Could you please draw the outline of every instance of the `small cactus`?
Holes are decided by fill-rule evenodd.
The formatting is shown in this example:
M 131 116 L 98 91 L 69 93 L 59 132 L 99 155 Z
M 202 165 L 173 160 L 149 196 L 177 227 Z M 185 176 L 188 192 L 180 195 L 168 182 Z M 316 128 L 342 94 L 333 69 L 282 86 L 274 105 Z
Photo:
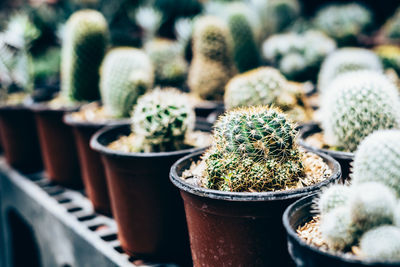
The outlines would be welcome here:
M 348 187 L 338 184 L 331 186 L 323 191 L 320 196 L 316 199 L 316 205 L 317 209 L 322 216 L 332 211 L 332 210 L 342 206 L 345 206 L 348 200 L 350 195 L 350 191 Z
M 397 195 L 400 196 L 400 130 L 381 130 L 373 133 L 364 139 L 360 144 L 355 154 L 353 165 L 353 173 L 352 180 L 354 184 L 360 184 L 371 181 L 380 182 L 396 191 Z
M 116 48 L 107 53 L 101 67 L 101 74 L 100 87 L 102 101 L 106 110 L 111 116 L 118 117 L 128 117 L 139 96 L 145 93 L 148 89 L 152 87 L 154 80 L 153 68 L 150 60 L 144 52 L 138 49 L 132 48 Z
M 188 99 L 184 94 L 172 88 L 166 89 L 156 89 L 140 97 L 134 109 L 132 117 L 132 130 L 138 140 L 138 144 L 137 151 L 144 152 L 158 152 L 179 150 L 185 147 L 184 143 L 186 134 L 194 129 L 195 116 L 193 108 L 188 103 Z
M 351 152 L 355 151 L 360 142 L 375 130 L 396 128 L 400 128 L 400 101 L 396 86 L 391 82 L 382 74 L 370 71 L 358 71 L 344 74 L 334 80 L 323 95 L 321 112 L 322 120 L 321 125 L 324 131 L 325 140 L 329 144 Z
M 335 4 L 326 6 L 318 11 L 314 20 L 314 23 L 317 29 L 321 30 L 336 40 L 340 46 L 353 44 L 357 43 L 357 37 L 368 29 L 372 23 L 373 19 L 371 11 L 362 5 L 355 3 L 351 3 L 349 4 Z
M 189 70 L 188 81 L 189 86 L 192 92 L 204 99 L 209 100 L 221 100 L 224 93 L 224 88 L 229 79 L 237 72 L 233 62 L 231 46 L 232 41 L 227 27 L 222 20 L 212 17 L 207 16 L 198 19 L 195 23 L 193 37 L 193 59 Z
M 369 261 L 380 262 L 400 262 L 400 228 L 394 226 L 386 225 L 371 230 L 363 234 L 360 243 L 361 254 Z
M 302 155 L 297 146 L 295 140 L 297 133 L 295 126 L 284 114 L 273 108 L 259 107 L 238 108 L 228 112 L 219 118 L 214 131 L 214 141 L 213 146 L 205 157 L 207 168 L 209 188 L 227 191 L 266 191 L 283 189 L 290 185 L 295 185 L 304 172 L 304 167 L 302 163 Z
M 356 48 L 353 47 L 349 48 L 343 48 L 336 51 L 331 54 L 323 61 L 318 77 L 318 88 L 321 92 L 325 91 L 326 87 L 338 76 L 347 72 L 359 70 L 371 70 L 380 72 L 383 71 L 383 67 L 377 55 L 371 51 L 366 49 L 360 48 Z
M 61 89 L 64 95 L 68 97 L 73 101 L 84 101 L 97 100 L 99 97 L 99 69 L 108 45 L 108 26 L 106 21 L 102 14 L 93 10 L 83 10 L 74 13 L 68 20 L 66 25 L 65 32 L 63 39 L 61 57 Z

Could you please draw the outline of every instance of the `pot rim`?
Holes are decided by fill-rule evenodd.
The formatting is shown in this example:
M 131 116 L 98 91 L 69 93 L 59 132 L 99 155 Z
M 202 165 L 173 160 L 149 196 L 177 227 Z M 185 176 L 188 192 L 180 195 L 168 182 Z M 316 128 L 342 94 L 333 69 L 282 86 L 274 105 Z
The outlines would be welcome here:
M 184 155 L 189 153 L 190 154 L 196 152 L 202 152 L 206 147 L 195 148 L 191 148 L 182 150 L 166 152 L 123 152 L 115 150 L 110 149 L 104 145 L 99 142 L 99 138 L 110 131 L 120 128 L 130 126 L 127 124 L 123 125 L 114 125 L 102 128 L 93 135 L 90 141 L 90 147 L 94 150 L 100 153 L 111 157 L 130 158 L 138 157 L 143 158 L 167 157 Z
M 225 102 L 221 101 L 203 100 L 203 102 L 201 102 L 195 105 L 194 108 L 197 109 L 211 109 L 223 109 L 224 107 L 224 103 Z
M 321 149 L 310 145 L 305 141 L 305 137 L 306 137 L 312 134 L 310 133 L 318 132 L 322 132 L 318 123 L 316 122 L 311 122 L 303 125 L 304 126 L 299 129 L 299 134 L 298 141 L 299 145 L 308 149 L 308 150 L 315 151 L 319 151 L 338 159 L 349 160 L 353 160 L 355 155 L 353 152 L 349 152 L 337 151 L 326 149 Z
M 201 155 L 202 152 L 193 153 L 180 159 L 172 165 L 170 172 L 170 179 L 173 184 L 181 190 L 198 196 L 203 197 L 220 200 L 233 201 L 266 201 L 283 200 L 297 198 L 305 196 L 317 189 L 321 188 L 331 183 L 331 181 L 338 181 L 341 176 L 341 168 L 339 163 L 329 155 L 316 151 L 309 151 L 316 154 L 326 161 L 333 163 L 332 175 L 325 180 L 314 185 L 298 189 L 268 192 L 230 192 L 204 188 L 187 183 L 177 174 L 177 168 L 182 162 L 187 161 L 194 157 Z
M 117 119 L 111 119 L 100 122 L 92 121 L 79 121 L 74 119 L 72 115 L 75 111 L 74 111 L 66 113 L 63 117 L 63 120 L 65 124 L 66 124 L 73 127 L 98 128 L 102 128 L 106 126 L 113 126 L 126 125 L 131 123 L 131 121 L 129 118 Z
M 45 102 L 33 103 L 29 106 L 34 112 L 73 112 L 79 110 L 79 108 L 83 105 L 81 104 L 77 104 L 73 106 L 67 107 L 53 108 L 48 105 L 48 101 Z
M 12 111 L 27 110 L 31 110 L 31 105 L 29 104 L 19 103 L 21 104 L 11 105 L 8 104 L 4 105 L 0 105 L 0 111 Z
M 318 196 L 318 193 L 313 193 L 312 195 L 306 196 L 296 201 L 287 207 L 282 217 L 282 222 L 288 236 L 295 240 L 300 246 L 305 247 L 310 250 L 318 254 L 341 261 L 352 264 L 359 264 L 367 266 L 375 266 L 379 263 L 379 266 L 385 266 L 390 267 L 399 266 L 399 262 L 392 263 L 365 261 L 359 259 L 353 258 L 348 258 L 341 256 L 343 254 L 335 254 L 331 253 L 321 250 L 314 246 L 308 244 L 298 236 L 295 230 L 291 226 L 289 221 L 290 214 L 297 210 L 304 208 L 304 206 L 308 205 L 314 198 Z

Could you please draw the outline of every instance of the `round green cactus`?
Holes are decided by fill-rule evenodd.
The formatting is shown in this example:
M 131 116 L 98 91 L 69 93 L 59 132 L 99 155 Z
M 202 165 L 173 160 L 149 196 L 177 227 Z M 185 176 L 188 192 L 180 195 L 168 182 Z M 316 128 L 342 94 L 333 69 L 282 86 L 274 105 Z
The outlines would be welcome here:
M 364 139 L 360 144 L 355 154 L 353 165 L 353 173 L 352 180 L 354 184 L 359 184 L 371 181 L 381 182 L 382 183 L 396 191 L 397 195 L 400 196 L 400 130 L 381 130 L 373 133 Z
M 372 13 L 365 7 L 356 3 L 352 3 L 348 4 L 335 4 L 324 7 L 318 11 L 314 20 L 315 26 L 336 40 L 340 46 L 357 43 L 357 36 L 366 31 L 372 23 L 373 21 Z
M 321 114 L 322 120 L 321 125 L 324 131 L 324 136 L 327 143 L 347 151 L 355 151 L 360 142 L 375 130 L 396 128 L 400 128 L 400 104 L 399 95 L 396 86 L 391 82 L 382 74 L 371 71 L 358 71 L 344 74 L 334 80 L 323 95 L 321 110 Z
M 304 173 L 304 167 L 302 163 L 302 155 L 297 146 L 295 140 L 297 132 L 293 123 L 282 113 L 275 109 L 260 106 L 256 107 L 240 108 L 228 112 L 219 118 L 214 131 L 214 141 L 213 146 L 206 156 L 206 161 L 208 177 L 208 188 L 226 191 L 266 191 L 283 189 L 287 186 L 296 184 L 298 180 Z
M 128 117 L 139 96 L 145 93 L 148 89 L 152 87 L 154 80 L 154 74 L 151 62 L 148 56 L 141 50 L 133 48 L 116 48 L 108 52 L 102 64 L 101 69 L 100 89 L 102 101 L 107 112 L 111 115 L 117 117 Z
M 99 69 L 107 48 L 109 35 L 107 22 L 101 13 L 93 10 L 82 10 L 74 13 L 68 20 L 66 24 L 65 34 L 63 38 L 61 57 L 61 89 L 64 95 L 68 97 L 73 101 L 87 101 L 99 99 Z
M 336 77 L 347 72 L 361 70 L 371 70 L 379 72 L 383 72 L 383 67 L 377 55 L 371 51 L 366 49 L 360 48 L 352 48 L 343 48 L 336 51 L 331 54 L 326 58 L 322 64 L 318 77 L 318 88 L 322 93 Z
M 193 60 L 190 66 L 188 78 L 188 83 L 192 92 L 204 99 L 211 100 L 219 100 L 223 98 L 224 88 L 229 79 L 237 72 L 233 62 L 232 55 L 232 41 L 227 27 L 222 20 L 214 17 L 206 16 L 198 19 L 195 23 L 193 37 Z
M 195 117 L 194 111 L 192 107 L 189 103 L 186 95 L 173 88 L 167 88 L 165 89 L 156 89 L 140 97 L 134 109 L 132 117 L 132 129 L 135 136 L 139 141 L 137 150 L 144 152 L 154 152 L 173 151 L 181 149 L 185 147 L 184 143 L 186 134 L 194 129 Z
M 332 186 L 331 186 L 324 190 L 321 194 L 316 200 L 316 206 L 318 211 L 323 215 L 327 214 L 334 209 L 339 207 L 341 206 L 345 206 L 348 200 L 350 195 L 350 191 L 349 187 L 343 185 L 337 184 Z
M 367 260 L 377 262 L 400 262 L 400 228 L 394 226 L 386 225 L 371 230 L 365 233 L 362 237 L 360 241 L 360 247 L 362 256 L 366 258 Z

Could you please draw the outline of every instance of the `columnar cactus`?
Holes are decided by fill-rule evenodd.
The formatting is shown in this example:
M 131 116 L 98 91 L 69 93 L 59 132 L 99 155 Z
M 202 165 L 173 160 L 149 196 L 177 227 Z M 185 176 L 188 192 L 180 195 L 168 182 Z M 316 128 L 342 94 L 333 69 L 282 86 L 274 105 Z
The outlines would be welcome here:
M 383 130 L 374 132 L 363 140 L 358 147 L 355 156 L 353 164 L 353 178 L 352 180 L 354 184 L 360 184 L 371 181 L 381 182 L 382 183 L 396 191 L 397 195 L 400 196 L 400 130 Z
M 360 48 L 343 48 L 334 52 L 327 57 L 323 62 L 319 73 L 318 80 L 318 88 L 322 93 L 330 83 L 338 76 L 345 73 L 350 71 L 363 70 L 372 70 L 380 72 L 383 71 L 383 67 L 377 55 L 371 51 L 366 49 Z
M 372 23 L 373 21 L 372 13 L 365 7 L 356 3 L 351 3 L 349 4 L 335 4 L 324 7 L 318 11 L 314 20 L 315 26 L 336 40 L 340 46 L 357 43 L 357 36 L 366 31 Z
M 140 97 L 134 109 L 132 117 L 132 129 L 137 140 L 137 151 L 146 152 L 151 152 L 174 151 L 184 148 L 184 142 L 186 134 L 194 129 L 195 116 L 193 108 L 188 103 L 188 99 L 184 94 L 172 88 L 166 89 L 156 89 Z
M 363 257 L 370 261 L 385 262 L 400 262 L 400 228 L 394 226 L 386 225 L 371 230 L 365 233 L 362 237 L 360 242 L 360 246 L 361 252 Z
M 156 39 L 151 41 L 147 42 L 144 48 L 146 52 L 149 56 L 153 64 L 155 72 L 155 83 L 162 85 L 169 85 L 180 86 L 184 81 L 186 77 L 188 66 L 183 56 L 183 52 L 180 47 L 178 43 L 165 39 Z
M 108 40 L 108 26 L 106 21 L 102 14 L 93 10 L 83 10 L 74 13 L 68 20 L 66 26 L 63 38 L 61 58 L 61 88 L 64 95 L 68 97 L 73 101 L 96 100 L 99 98 L 99 69 L 107 48 Z
M 375 130 L 396 128 L 400 128 L 400 102 L 397 87 L 382 74 L 370 71 L 358 71 L 344 74 L 334 80 L 323 95 L 321 111 L 322 122 L 321 124 L 324 131 L 325 140 L 329 144 L 351 152 L 355 151 L 360 142 Z
M 138 49 L 132 48 L 116 48 L 108 52 L 102 64 L 101 69 L 100 89 L 102 101 L 107 112 L 114 117 L 127 117 L 131 111 L 139 96 L 145 93 L 145 91 L 152 87 L 154 80 L 153 68 L 150 60 L 144 52 Z
M 232 57 L 231 42 L 231 37 L 228 29 L 222 20 L 212 17 L 207 16 L 198 19 L 195 23 L 193 37 L 193 59 L 189 70 L 188 83 L 192 92 L 204 99 L 211 100 L 218 100 L 222 99 L 225 85 L 228 81 L 236 72 Z
M 273 108 L 259 107 L 240 108 L 230 111 L 220 117 L 215 127 L 213 147 L 207 153 L 205 160 L 207 166 L 208 182 L 207 187 L 225 191 L 270 191 L 282 189 L 295 184 L 305 171 L 302 162 L 302 155 L 297 146 L 295 140 L 297 132 L 294 125 L 284 114 Z

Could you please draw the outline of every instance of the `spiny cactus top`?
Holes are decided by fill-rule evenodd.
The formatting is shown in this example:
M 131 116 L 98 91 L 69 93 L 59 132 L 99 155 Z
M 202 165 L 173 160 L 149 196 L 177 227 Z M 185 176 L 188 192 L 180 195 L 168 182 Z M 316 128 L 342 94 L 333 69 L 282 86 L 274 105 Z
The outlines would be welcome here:
M 344 206 L 347 202 L 350 196 L 350 192 L 349 188 L 340 184 L 335 184 L 337 185 L 333 185 L 326 189 L 320 194 L 319 198 L 316 198 L 316 208 L 319 212 L 319 213 L 323 215 L 326 214 L 334 209 L 338 208 L 336 207 Z
M 398 227 L 387 225 L 375 228 L 365 233 L 362 237 L 360 241 L 360 247 L 362 254 L 366 259 L 370 261 L 389 262 L 400 262 L 400 228 Z
M 400 128 L 400 104 L 399 95 L 396 86 L 382 74 L 371 71 L 358 71 L 346 73 L 342 75 L 333 81 L 323 96 L 321 109 L 322 123 L 325 138 L 328 144 L 339 147 L 347 151 L 355 151 L 360 142 L 375 130 L 396 128 Z
M 61 87 L 63 93 L 73 101 L 96 100 L 99 98 L 99 69 L 108 45 L 108 26 L 106 21 L 102 14 L 93 10 L 83 10 L 74 13 L 67 21 L 65 32 L 63 39 L 61 59 Z
M 314 22 L 317 28 L 323 31 L 333 38 L 337 40 L 338 44 L 342 46 L 356 43 L 357 36 L 367 29 L 372 23 L 373 18 L 371 12 L 365 7 L 356 3 L 350 3 L 348 4 L 334 4 L 324 7 L 317 12 Z
M 352 180 L 354 184 L 359 184 L 370 181 L 375 181 L 380 182 L 395 190 L 398 196 L 400 197 L 400 130 L 381 130 L 373 133 L 364 139 L 358 147 L 353 164 L 353 173 Z
M 247 106 L 268 105 L 275 104 L 283 91 L 286 90 L 287 82 L 285 78 L 276 69 L 269 67 L 262 67 L 233 77 L 226 86 L 224 100 L 225 105 L 228 110 L 236 107 Z
M 111 115 L 117 117 L 128 117 L 139 96 L 145 93 L 146 90 L 152 87 L 154 80 L 154 73 L 152 64 L 149 58 L 142 50 L 127 47 L 125 48 L 116 48 L 107 53 L 101 67 L 101 76 L 100 85 L 102 102 L 107 112 Z
M 228 112 L 219 118 L 214 130 L 214 139 L 213 146 L 205 157 L 207 167 L 208 181 L 207 187 L 225 191 L 263 191 L 278 190 L 297 183 L 298 179 L 303 175 L 304 171 L 301 154 L 295 142 L 297 132 L 294 125 L 284 114 L 273 108 L 260 106 L 256 107 L 240 108 Z
M 132 117 L 132 129 L 138 141 L 138 150 L 145 152 L 175 151 L 183 148 L 186 134 L 194 129 L 195 115 L 193 109 L 189 103 L 187 97 L 176 89 L 172 88 L 166 89 L 156 89 L 140 97 L 134 109 Z
M 338 76 L 345 73 L 350 71 L 363 70 L 371 70 L 380 72 L 384 70 L 378 56 L 373 52 L 369 50 L 361 48 L 350 47 L 348 48 L 343 48 L 336 51 L 329 55 L 324 61 L 321 67 L 318 78 L 318 88 L 322 93 L 330 83 Z

